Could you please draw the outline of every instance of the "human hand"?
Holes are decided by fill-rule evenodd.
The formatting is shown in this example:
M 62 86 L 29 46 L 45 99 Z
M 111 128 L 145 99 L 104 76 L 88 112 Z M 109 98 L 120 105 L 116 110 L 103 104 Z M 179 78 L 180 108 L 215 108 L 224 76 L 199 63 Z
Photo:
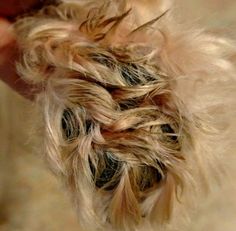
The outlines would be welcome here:
M 11 88 L 15 90 L 26 98 L 33 99 L 33 95 L 34 87 L 30 85 L 25 82 L 17 75 L 15 67 L 15 63 L 18 57 L 18 51 L 17 44 L 15 38 L 14 32 L 12 29 L 10 19 L 26 11 L 31 9 L 38 2 L 35 0 L 1 0 L 0 3 L 0 79 L 7 83 Z

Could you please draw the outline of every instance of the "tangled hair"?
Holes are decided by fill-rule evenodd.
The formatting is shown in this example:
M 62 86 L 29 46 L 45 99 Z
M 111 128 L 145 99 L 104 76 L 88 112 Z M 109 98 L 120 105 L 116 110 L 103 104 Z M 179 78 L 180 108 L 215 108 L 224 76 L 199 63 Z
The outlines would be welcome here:
M 173 209 L 184 198 L 185 192 L 194 197 L 193 191 L 198 192 L 207 187 L 209 174 L 215 175 L 221 169 L 218 158 L 226 149 L 226 137 L 227 126 L 233 118 L 229 106 L 233 107 L 235 71 L 231 58 L 235 52 L 235 46 L 232 41 L 217 37 L 203 30 L 184 28 L 174 22 L 171 11 L 165 10 L 159 12 L 156 18 L 146 21 L 141 19 L 141 13 L 131 2 L 103 0 L 84 3 L 83 1 L 66 1 L 55 6 L 47 6 L 34 15 L 21 18 L 16 22 L 15 27 L 21 54 L 21 58 L 17 66 L 19 74 L 26 80 L 42 86 L 43 90 L 37 96 L 44 115 L 45 135 L 45 144 L 47 156 L 55 173 L 61 176 L 73 195 L 73 200 L 77 207 L 81 225 L 84 230 L 140 230 L 144 227 L 156 227 L 170 222 Z

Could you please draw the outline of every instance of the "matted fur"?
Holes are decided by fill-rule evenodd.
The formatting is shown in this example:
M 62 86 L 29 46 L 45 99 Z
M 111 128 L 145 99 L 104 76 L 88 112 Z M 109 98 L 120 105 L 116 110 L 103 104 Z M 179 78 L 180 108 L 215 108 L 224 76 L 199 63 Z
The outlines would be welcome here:
M 223 170 L 220 159 L 230 146 L 232 139 L 227 129 L 233 119 L 235 107 L 234 99 L 235 93 L 235 67 L 231 61 L 236 49 L 234 43 L 228 39 L 217 37 L 203 30 L 188 28 L 176 23 L 172 16 L 172 11 L 164 8 L 156 9 L 156 18 L 148 20 L 135 2 L 115 1 L 65 1 L 55 6 L 47 6 L 36 14 L 18 20 L 15 26 L 21 53 L 21 59 L 18 65 L 19 74 L 28 81 L 41 85 L 44 90 L 37 96 L 44 115 L 46 153 L 53 169 L 63 180 L 70 189 L 78 211 L 79 221 L 84 231 L 103 230 L 157 230 L 173 229 L 177 214 L 184 216 L 184 209 L 193 206 L 195 198 L 210 187 L 210 183 L 214 184 Z M 103 172 L 110 163 L 112 177 L 104 183 Z

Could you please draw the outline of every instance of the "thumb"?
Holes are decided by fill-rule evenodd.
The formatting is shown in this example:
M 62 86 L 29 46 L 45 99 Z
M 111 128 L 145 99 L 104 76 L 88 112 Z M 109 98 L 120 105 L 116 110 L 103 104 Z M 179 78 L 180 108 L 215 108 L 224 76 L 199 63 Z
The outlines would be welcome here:
M 0 49 L 14 42 L 15 38 L 13 30 L 11 26 L 11 23 L 6 20 L 2 18 L 0 18 Z
M 26 98 L 33 100 L 34 95 L 32 91 L 34 90 L 32 86 L 28 84 L 18 76 L 16 72 L 15 63 L 18 57 L 18 51 L 17 44 L 15 38 L 13 29 L 8 21 L 0 18 L 0 80 L 4 81 L 7 85 L 20 94 Z

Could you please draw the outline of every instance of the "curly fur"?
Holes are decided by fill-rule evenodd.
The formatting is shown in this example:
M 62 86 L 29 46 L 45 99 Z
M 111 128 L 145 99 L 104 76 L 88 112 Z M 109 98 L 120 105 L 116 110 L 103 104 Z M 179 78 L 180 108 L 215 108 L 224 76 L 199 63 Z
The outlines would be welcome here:
M 45 128 L 45 144 L 47 156 L 55 173 L 61 176 L 73 195 L 73 202 L 77 206 L 80 224 L 84 230 L 150 230 L 174 228 L 177 214 L 184 216 L 184 209 L 192 207 L 197 196 L 206 191 L 220 176 L 223 170 L 220 158 L 229 148 L 233 140 L 228 131 L 233 118 L 235 89 L 235 67 L 231 61 L 236 49 L 234 42 L 228 39 L 219 37 L 199 29 L 188 28 L 175 22 L 172 11 L 160 5 L 153 14 L 156 18 L 150 19 L 140 8 L 136 1 L 127 2 L 95 1 L 90 2 L 76 1 L 65 1 L 55 6 L 47 6 L 32 16 L 28 16 L 18 20 L 15 26 L 21 53 L 21 59 L 17 66 L 19 74 L 26 80 L 42 86 L 43 90 L 38 96 L 38 101 L 42 108 Z

